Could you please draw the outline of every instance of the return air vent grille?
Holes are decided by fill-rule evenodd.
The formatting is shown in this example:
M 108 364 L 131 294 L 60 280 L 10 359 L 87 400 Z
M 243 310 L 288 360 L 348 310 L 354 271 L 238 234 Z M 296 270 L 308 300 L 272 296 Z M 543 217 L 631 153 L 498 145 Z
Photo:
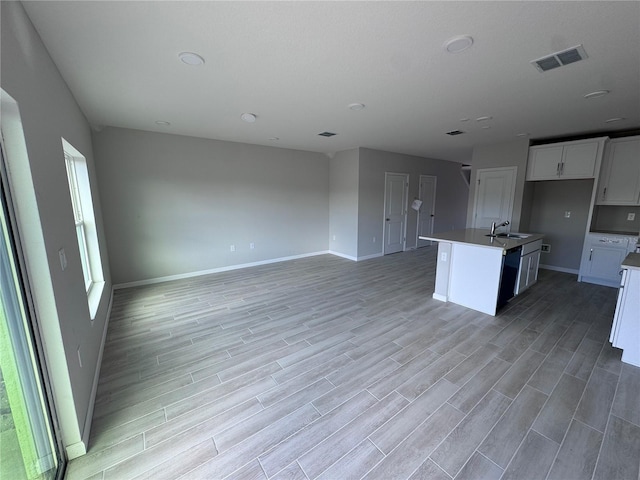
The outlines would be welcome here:
M 552 69 L 570 64 L 588 58 L 588 57 L 582 45 L 580 45 L 555 53 L 530 62 L 541 72 L 545 72 Z

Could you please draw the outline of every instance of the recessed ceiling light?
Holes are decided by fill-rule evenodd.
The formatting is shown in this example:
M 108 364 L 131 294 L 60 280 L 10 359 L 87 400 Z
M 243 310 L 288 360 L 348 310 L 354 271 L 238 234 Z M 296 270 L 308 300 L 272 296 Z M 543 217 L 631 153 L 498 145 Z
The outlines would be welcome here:
M 490 120 L 493 118 L 490 116 L 482 116 L 475 119 L 477 120 L 475 121 L 480 122 Z
M 327 137 L 331 137 L 337 135 L 337 134 L 332 132 L 326 131 L 323 132 L 318 134 L 320 136 Z
M 486 126 L 482 126 L 481 128 L 484 129 L 489 129 L 492 127 L 488 125 L 484 125 Z
M 616 118 L 612 118 L 605 120 L 605 123 L 611 123 L 626 120 L 626 118 L 622 117 L 614 117 Z
M 361 103 L 353 103 L 348 105 L 348 108 L 354 111 L 359 111 L 365 108 L 365 105 Z
M 255 114 L 249 113 L 242 113 L 240 117 L 244 122 L 249 123 L 253 123 L 256 121 L 257 117 Z
M 460 122 L 466 122 L 470 120 L 469 118 L 464 118 L 460 119 Z
M 272 137 L 268 139 L 271 141 L 278 141 L 279 139 L 279 137 Z
M 608 90 L 599 90 L 584 95 L 584 99 L 589 99 L 598 98 L 606 95 L 610 93 L 610 91 Z
M 451 38 L 445 42 L 443 46 L 445 50 L 449 53 L 459 53 L 467 49 L 472 46 L 473 42 L 473 38 L 468 35 L 459 35 Z
M 164 126 L 169 126 L 171 125 L 170 122 L 166 121 L 157 121 L 155 122 L 157 125 Z
M 515 135 L 518 137 L 525 137 L 530 135 L 530 133 L 522 132 L 524 133 L 519 133 Z
M 466 133 L 463 131 L 457 130 L 453 130 L 445 133 L 448 135 L 453 136 L 455 136 L 460 135 Z
M 178 55 L 180 60 L 184 63 L 188 65 L 195 66 L 202 65 L 206 62 L 201 56 L 195 53 L 191 52 L 183 52 Z

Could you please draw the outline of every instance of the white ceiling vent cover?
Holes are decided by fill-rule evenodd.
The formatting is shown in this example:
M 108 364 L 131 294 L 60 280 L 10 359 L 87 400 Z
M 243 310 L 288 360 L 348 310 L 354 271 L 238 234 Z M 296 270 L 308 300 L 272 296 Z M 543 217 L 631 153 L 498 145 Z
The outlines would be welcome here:
M 562 66 L 566 65 L 588 58 L 583 46 L 584 45 L 580 45 L 531 61 L 538 71 L 543 72 Z

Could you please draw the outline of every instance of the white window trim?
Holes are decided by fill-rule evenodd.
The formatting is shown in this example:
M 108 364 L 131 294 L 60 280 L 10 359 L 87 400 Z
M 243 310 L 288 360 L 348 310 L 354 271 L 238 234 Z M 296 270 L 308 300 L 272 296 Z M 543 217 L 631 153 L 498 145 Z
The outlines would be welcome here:
M 102 268 L 102 264 L 96 228 L 90 181 L 87 168 L 86 159 L 79 151 L 63 138 L 62 141 L 67 173 L 76 229 L 76 234 L 81 262 L 91 321 L 95 319 L 105 285 Z

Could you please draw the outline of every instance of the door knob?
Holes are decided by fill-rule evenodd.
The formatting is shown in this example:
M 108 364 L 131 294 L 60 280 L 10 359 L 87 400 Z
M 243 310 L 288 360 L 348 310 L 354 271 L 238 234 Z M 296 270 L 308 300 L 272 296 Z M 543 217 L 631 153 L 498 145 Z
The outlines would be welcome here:
M 390 221 L 390 219 L 388 218 L 386 218 L 386 221 Z

